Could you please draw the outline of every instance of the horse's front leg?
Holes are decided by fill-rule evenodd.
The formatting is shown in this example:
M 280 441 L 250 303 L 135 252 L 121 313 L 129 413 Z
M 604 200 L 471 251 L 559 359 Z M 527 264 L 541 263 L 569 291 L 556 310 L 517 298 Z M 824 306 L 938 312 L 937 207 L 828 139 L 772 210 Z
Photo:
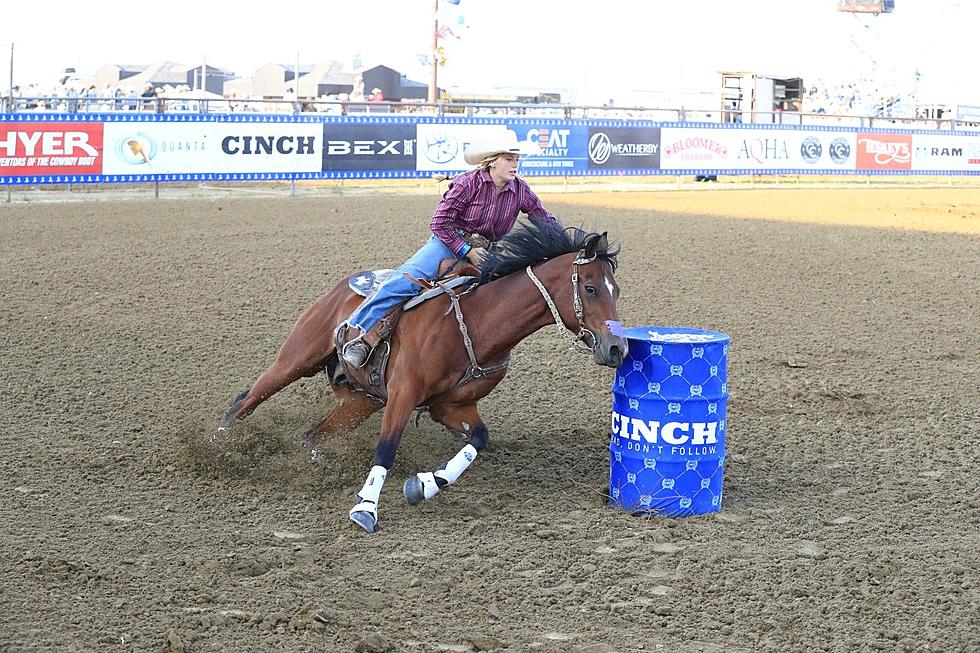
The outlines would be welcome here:
M 403 431 L 408 422 L 415 404 L 412 396 L 390 394 L 382 421 L 381 434 L 374 458 L 374 464 L 361 490 L 357 495 L 357 502 L 350 511 L 349 516 L 351 520 L 369 533 L 375 532 L 378 519 L 378 504 L 381 490 L 386 478 L 388 470 L 392 467 Z
M 403 487 L 403 492 L 407 502 L 413 505 L 432 498 L 445 487 L 454 483 L 476 458 L 478 454 L 486 448 L 489 440 L 489 431 L 477 411 L 476 403 L 463 405 L 434 406 L 430 412 L 433 419 L 445 425 L 452 431 L 466 438 L 470 441 L 453 457 L 433 472 L 422 472 L 408 478 Z
M 372 399 L 368 395 L 352 390 L 345 386 L 333 386 L 336 403 L 329 415 L 318 425 L 311 428 L 303 435 L 301 441 L 303 445 L 308 448 L 314 461 L 319 460 L 320 455 L 316 447 L 318 443 L 324 438 L 339 432 L 354 429 L 370 416 L 382 408 L 381 404 Z

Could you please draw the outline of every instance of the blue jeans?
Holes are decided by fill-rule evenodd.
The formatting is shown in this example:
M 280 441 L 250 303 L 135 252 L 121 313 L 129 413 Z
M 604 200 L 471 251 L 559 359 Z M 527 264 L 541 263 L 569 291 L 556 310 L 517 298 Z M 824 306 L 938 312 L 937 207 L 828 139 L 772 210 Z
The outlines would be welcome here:
M 440 262 L 445 259 L 455 259 L 459 258 L 453 251 L 433 234 L 414 255 L 388 276 L 373 296 L 363 301 L 346 321 L 350 326 L 360 328 L 364 334 L 368 331 L 386 314 L 397 305 L 418 294 L 420 288 L 403 276 L 403 271 L 418 279 L 432 279 L 437 275 Z

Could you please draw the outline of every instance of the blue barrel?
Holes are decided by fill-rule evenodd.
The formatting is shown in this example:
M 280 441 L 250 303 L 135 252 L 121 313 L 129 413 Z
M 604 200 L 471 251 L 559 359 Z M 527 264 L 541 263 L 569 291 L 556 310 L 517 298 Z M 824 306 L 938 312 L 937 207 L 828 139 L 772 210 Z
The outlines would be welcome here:
M 730 338 L 722 333 L 692 328 L 650 326 L 625 329 L 629 347 L 628 356 L 617 370 L 612 387 L 612 416 L 610 446 L 610 506 L 634 513 L 679 517 L 712 512 L 721 509 L 726 427 L 727 390 L 727 360 Z

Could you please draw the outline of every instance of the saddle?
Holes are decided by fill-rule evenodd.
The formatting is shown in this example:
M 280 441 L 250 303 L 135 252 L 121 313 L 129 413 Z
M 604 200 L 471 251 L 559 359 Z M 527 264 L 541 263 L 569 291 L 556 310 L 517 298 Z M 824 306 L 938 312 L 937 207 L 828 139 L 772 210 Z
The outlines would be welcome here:
M 394 308 L 363 336 L 363 340 L 371 347 L 371 353 L 362 368 L 352 368 L 339 354 L 350 339 L 346 322 L 340 325 L 334 335 L 334 345 L 338 354 L 337 366 L 331 371 L 328 367 L 334 385 L 347 384 L 367 394 L 383 404 L 387 402 L 386 370 L 391 348 L 390 339 L 402 314 L 433 298 L 459 287 L 471 285 L 479 275 L 479 269 L 469 264 L 462 264 L 452 259 L 446 259 L 440 265 L 439 276 L 433 281 L 418 279 L 405 274 L 412 282 L 419 286 L 420 292 L 414 297 Z M 348 279 L 348 286 L 362 296 L 369 297 L 393 270 L 380 270 L 372 272 L 359 272 Z M 370 277 L 370 284 L 364 281 Z M 364 292 L 370 286 L 371 292 Z

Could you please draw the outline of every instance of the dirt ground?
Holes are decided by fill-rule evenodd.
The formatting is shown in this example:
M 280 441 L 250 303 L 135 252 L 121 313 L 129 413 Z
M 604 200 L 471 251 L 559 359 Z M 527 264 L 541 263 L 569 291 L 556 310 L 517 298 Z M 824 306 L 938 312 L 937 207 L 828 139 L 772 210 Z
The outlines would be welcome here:
M 571 352 L 549 327 L 518 346 L 507 379 L 480 406 L 491 430 L 490 447 L 452 488 L 418 508 L 406 505 L 399 490 L 406 476 L 433 468 L 458 450 L 460 443 L 426 417 L 408 430 L 381 499 L 379 531 L 370 537 L 348 522 L 347 513 L 371 465 L 379 417 L 325 446 L 325 460 L 314 466 L 297 438 L 334 405 L 325 376 L 287 387 L 212 448 L 205 443 L 229 403 L 269 363 L 300 312 L 346 272 L 401 263 L 423 240 L 435 195 L 15 204 L 0 207 L 0 392 L 0 572 L 0 649 L 7 651 L 529 651 L 589 653 L 647 651 L 980 651 L 980 392 L 980 189 L 857 189 L 555 194 L 542 197 L 566 224 L 604 230 L 622 243 L 620 315 L 626 325 L 685 325 L 724 331 L 732 337 L 724 507 L 715 514 L 679 519 L 636 517 L 606 507 L 611 371 Z

